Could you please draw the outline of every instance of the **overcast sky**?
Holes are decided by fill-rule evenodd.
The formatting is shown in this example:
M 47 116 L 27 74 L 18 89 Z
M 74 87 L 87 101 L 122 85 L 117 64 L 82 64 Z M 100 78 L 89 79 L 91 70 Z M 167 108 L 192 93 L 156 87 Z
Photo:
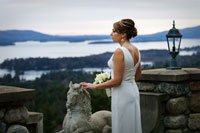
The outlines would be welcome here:
M 33 30 L 45 33 L 57 35 L 67 35 L 100 34 L 110 34 L 112 27 L 113 23 L 121 19 L 126 18 L 130 18 L 134 20 L 138 29 L 139 34 L 148 34 L 157 32 L 167 30 L 172 27 L 172 21 L 175 20 L 176 22 L 176 26 L 178 29 L 200 25 L 200 0 L 0 0 L 0 30 L 14 29 L 29 30 Z

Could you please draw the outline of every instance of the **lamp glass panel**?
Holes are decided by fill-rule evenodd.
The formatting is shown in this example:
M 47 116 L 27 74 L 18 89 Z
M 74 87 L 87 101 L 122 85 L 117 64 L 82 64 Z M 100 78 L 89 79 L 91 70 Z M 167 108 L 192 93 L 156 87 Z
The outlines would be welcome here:
M 170 52 L 175 51 L 173 52 L 178 52 L 179 50 L 178 46 L 179 47 L 180 38 L 168 38 L 169 44 Z

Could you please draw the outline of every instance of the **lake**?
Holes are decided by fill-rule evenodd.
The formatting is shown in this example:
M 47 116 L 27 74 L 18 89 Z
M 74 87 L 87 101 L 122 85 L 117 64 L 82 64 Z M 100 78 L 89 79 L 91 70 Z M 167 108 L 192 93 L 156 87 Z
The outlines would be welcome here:
M 119 44 L 115 43 L 111 44 L 88 44 L 88 43 L 93 41 L 77 42 L 60 42 L 62 41 L 56 42 L 44 42 L 32 41 L 29 41 L 25 42 L 18 42 L 11 46 L 0 46 L 0 63 L 1 63 L 6 59 L 20 58 L 39 57 L 57 58 L 60 57 L 78 57 L 91 55 L 104 53 L 107 52 L 114 52 L 115 49 L 119 47 Z M 167 49 L 167 42 L 165 41 L 159 41 L 157 42 L 142 42 L 134 43 L 134 44 L 139 50 L 160 49 Z M 181 43 L 181 48 L 189 47 L 200 46 L 200 39 L 183 39 Z M 32 80 L 36 77 L 40 77 L 42 73 L 48 73 L 45 71 L 28 71 L 24 73 L 21 78 Z M 0 77 L 1 77 L 5 74 L 11 73 L 11 74 L 15 73 L 1 68 L 0 73 Z M 181 51 L 180 54 L 183 55 L 191 55 L 196 52 L 194 51 Z M 88 68 L 88 69 L 84 71 L 95 71 L 92 69 Z M 150 63 L 151 64 L 150 62 L 146 62 L 146 64 Z M 107 40 L 105 41 L 109 41 L 111 40 Z
M 115 44 L 87 44 L 91 41 L 79 42 L 75 43 L 65 42 L 45 42 L 29 41 L 27 42 L 18 42 L 14 45 L 10 46 L 0 46 L 0 63 L 1 63 L 6 59 L 18 58 L 39 57 L 47 57 L 51 58 L 66 57 L 77 57 L 90 55 L 103 53 L 106 52 L 113 52 L 118 46 L 119 48 L 119 44 L 113 43 Z M 158 49 L 167 49 L 167 42 L 163 41 L 158 41 L 160 42 L 144 42 L 134 43 L 139 50 Z M 200 39 L 183 39 L 181 43 L 181 48 L 197 46 L 200 45 Z

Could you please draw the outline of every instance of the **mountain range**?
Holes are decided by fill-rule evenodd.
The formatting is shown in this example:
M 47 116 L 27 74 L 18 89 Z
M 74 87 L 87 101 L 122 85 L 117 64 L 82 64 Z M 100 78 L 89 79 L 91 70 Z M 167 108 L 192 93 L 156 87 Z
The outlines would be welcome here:
M 111 36 L 107 35 L 81 35 L 69 36 L 51 35 L 45 34 L 38 32 L 30 30 L 3 30 L 5 31 L 0 31 L 0 46 L 13 45 L 15 44 L 15 42 L 35 41 L 45 42 L 50 41 L 63 41 L 76 42 L 80 42 L 90 40 L 92 40 L 91 44 L 106 43 L 112 43 L 112 41 L 104 41 L 102 40 L 109 39 L 111 40 Z M 155 41 L 166 41 L 166 35 L 168 31 L 162 31 L 164 32 L 159 32 L 154 34 L 144 35 L 139 35 L 130 41 L 140 42 Z M 194 27 L 186 28 L 178 30 L 180 31 L 180 32 L 183 36 L 183 38 L 197 39 L 200 38 L 200 26 L 196 26 Z

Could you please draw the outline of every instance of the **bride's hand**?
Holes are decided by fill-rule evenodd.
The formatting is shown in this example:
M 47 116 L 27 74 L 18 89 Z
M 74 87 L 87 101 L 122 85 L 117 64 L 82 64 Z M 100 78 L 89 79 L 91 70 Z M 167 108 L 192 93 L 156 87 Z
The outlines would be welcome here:
M 82 87 L 82 89 L 96 89 L 96 85 L 90 83 L 82 82 L 80 84 Z

